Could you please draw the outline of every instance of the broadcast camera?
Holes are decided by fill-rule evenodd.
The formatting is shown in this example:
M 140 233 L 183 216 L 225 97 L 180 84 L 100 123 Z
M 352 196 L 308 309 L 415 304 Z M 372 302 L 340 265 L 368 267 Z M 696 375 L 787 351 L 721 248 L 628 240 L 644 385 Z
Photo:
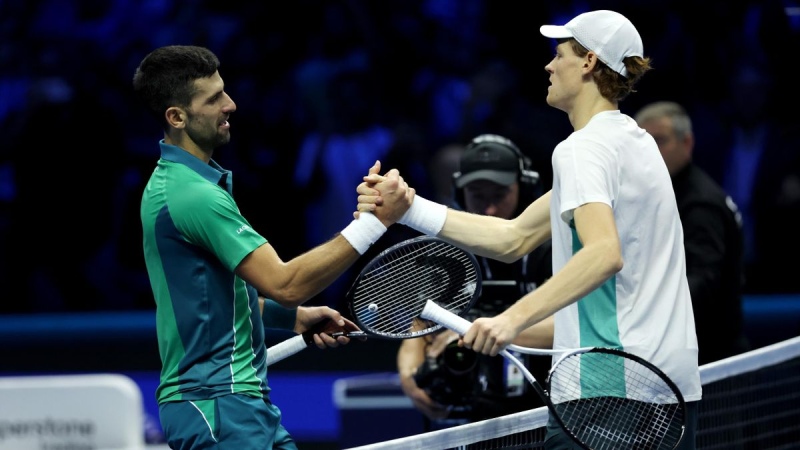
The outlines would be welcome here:
M 414 377 L 417 384 L 420 388 L 425 389 L 433 400 L 441 404 L 451 406 L 451 417 L 458 411 L 467 412 L 471 410 L 480 392 L 479 373 L 477 367 L 479 355 L 473 351 L 457 345 L 457 341 L 453 341 L 435 358 L 428 358 L 419 368 Z

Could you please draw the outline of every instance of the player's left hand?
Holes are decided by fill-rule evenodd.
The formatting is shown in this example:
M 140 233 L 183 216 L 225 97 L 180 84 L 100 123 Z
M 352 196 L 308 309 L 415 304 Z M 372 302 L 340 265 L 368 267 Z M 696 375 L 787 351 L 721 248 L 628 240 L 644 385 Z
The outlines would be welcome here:
M 316 346 L 321 349 L 329 347 L 334 348 L 340 345 L 345 345 L 350 342 L 350 338 L 346 336 L 331 337 L 329 333 L 360 331 L 357 325 L 348 319 L 344 317 L 336 310 L 326 306 L 310 307 L 304 307 L 300 306 L 297 311 L 297 316 L 294 331 L 299 334 L 314 329 L 313 339 Z

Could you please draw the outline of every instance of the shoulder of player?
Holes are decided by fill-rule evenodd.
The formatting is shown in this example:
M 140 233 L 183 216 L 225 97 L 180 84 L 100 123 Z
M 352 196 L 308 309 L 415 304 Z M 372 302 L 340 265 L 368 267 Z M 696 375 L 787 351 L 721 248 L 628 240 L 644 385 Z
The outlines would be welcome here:
M 197 175 L 172 182 L 167 188 L 166 193 L 167 205 L 172 214 L 186 213 L 195 215 L 211 210 L 220 211 L 218 210 L 238 209 L 235 202 L 225 189 L 208 181 L 201 176 Z
M 609 137 L 609 131 L 603 127 L 594 125 L 596 126 L 587 126 L 572 133 L 556 147 L 555 151 L 561 153 L 566 151 L 570 153 L 591 154 L 617 154 L 620 140 L 613 138 L 613 133 Z

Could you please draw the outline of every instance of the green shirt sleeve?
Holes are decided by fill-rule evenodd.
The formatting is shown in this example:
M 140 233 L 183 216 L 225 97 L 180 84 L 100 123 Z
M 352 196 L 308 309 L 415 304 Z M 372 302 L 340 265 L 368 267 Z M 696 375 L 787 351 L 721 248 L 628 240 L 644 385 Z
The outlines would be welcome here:
M 273 300 L 265 298 L 264 309 L 262 315 L 262 322 L 265 329 L 276 328 L 278 329 L 293 330 L 296 322 L 297 310 L 285 308 Z
M 176 227 L 187 241 L 204 248 L 214 254 L 227 269 L 233 272 L 245 257 L 268 240 L 255 231 L 241 214 L 234 200 L 227 191 L 198 177 L 194 182 L 186 188 L 172 192 L 168 207 Z

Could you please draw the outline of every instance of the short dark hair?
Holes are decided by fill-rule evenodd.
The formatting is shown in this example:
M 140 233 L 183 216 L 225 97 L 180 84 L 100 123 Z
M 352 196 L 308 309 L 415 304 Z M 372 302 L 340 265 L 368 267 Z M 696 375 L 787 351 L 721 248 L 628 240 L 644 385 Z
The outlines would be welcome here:
M 147 55 L 138 66 L 133 77 L 133 90 L 150 112 L 163 122 L 165 130 L 167 126 L 164 116 L 166 109 L 172 106 L 186 106 L 190 104 L 195 93 L 194 80 L 210 77 L 216 73 L 220 65 L 218 57 L 207 48 L 195 46 L 177 45 L 171 45 L 158 48 Z

